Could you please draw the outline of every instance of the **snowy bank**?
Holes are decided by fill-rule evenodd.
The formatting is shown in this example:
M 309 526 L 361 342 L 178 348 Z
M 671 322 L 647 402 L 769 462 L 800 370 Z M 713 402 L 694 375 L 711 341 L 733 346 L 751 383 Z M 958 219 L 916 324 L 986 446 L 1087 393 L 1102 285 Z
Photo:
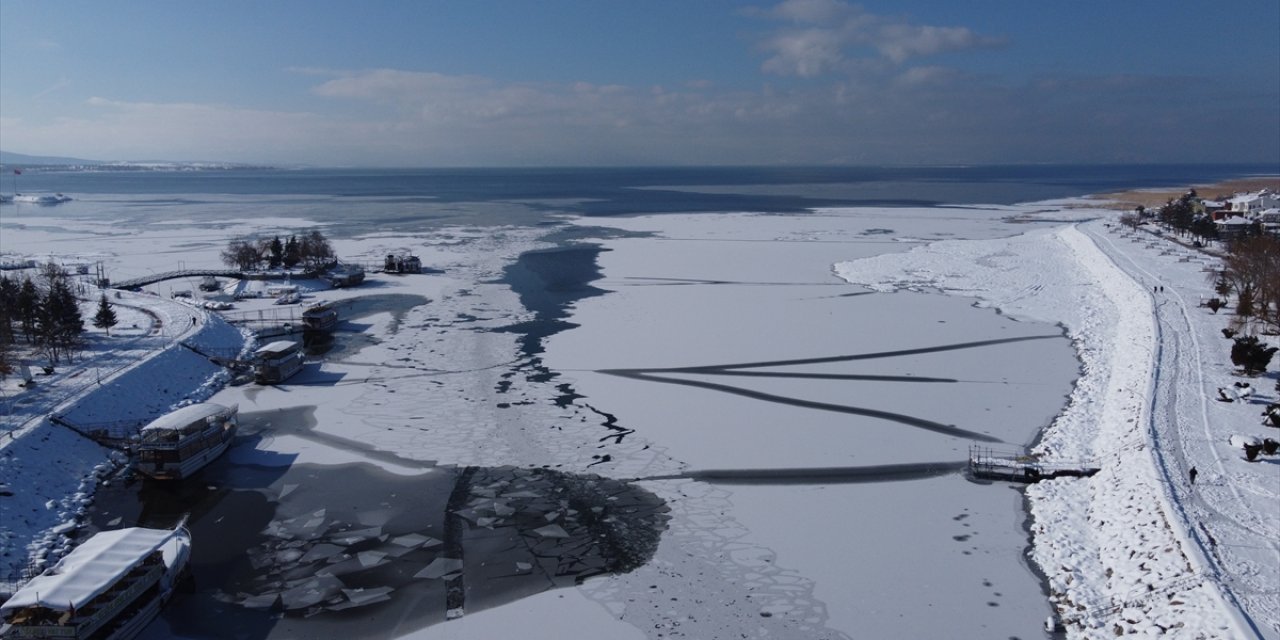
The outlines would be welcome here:
M 909 252 L 838 264 L 835 271 L 848 281 L 884 290 L 932 288 L 956 295 L 972 296 L 1007 313 L 1065 325 L 1079 352 L 1084 370 L 1066 410 L 1044 434 L 1034 452 L 1054 461 L 1093 461 L 1103 469 L 1094 477 L 1040 482 L 1028 489 L 1033 515 L 1034 560 L 1048 576 L 1053 604 L 1071 633 L 1084 637 L 1115 634 L 1174 635 L 1178 637 L 1239 637 L 1244 635 L 1217 585 L 1200 572 L 1186 534 L 1167 497 L 1148 442 L 1156 339 L 1150 294 L 1121 270 L 1076 225 L 994 241 L 941 241 Z

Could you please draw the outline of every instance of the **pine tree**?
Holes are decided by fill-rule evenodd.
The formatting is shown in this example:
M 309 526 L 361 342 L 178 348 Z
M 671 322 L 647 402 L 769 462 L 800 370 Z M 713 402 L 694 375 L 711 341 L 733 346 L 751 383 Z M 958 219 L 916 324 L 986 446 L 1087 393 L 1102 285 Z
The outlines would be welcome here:
M 106 330 L 108 337 L 110 334 L 110 329 L 118 323 L 117 317 L 112 307 L 104 294 L 101 295 L 97 311 L 93 321 L 93 325 L 98 328 Z
M 18 284 L 6 276 L 0 275 L 0 346 L 13 344 L 15 340 L 15 335 L 13 323 L 18 320 L 17 311 L 17 304 L 19 289 Z
M 283 264 L 284 246 L 277 235 L 269 244 L 269 267 L 272 269 L 277 269 Z
M 77 345 L 84 330 L 84 322 L 79 310 L 78 303 L 65 278 L 52 278 L 48 292 L 41 305 L 36 324 L 37 343 L 43 348 L 53 364 L 57 364 L 62 356 L 70 356 Z
M 1235 339 L 1230 353 L 1232 364 L 1242 368 L 1247 375 L 1252 375 L 1264 372 L 1278 348 L 1268 346 L 1260 342 L 1256 336 L 1243 336 Z
M 291 269 L 301 262 L 302 258 L 300 245 L 296 237 L 291 235 L 288 239 L 284 246 L 283 264 L 286 269 Z
M 40 293 L 34 282 L 28 276 L 20 285 L 16 301 L 16 315 L 26 340 L 30 341 L 34 338 L 37 320 L 40 314 L 41 298 Z

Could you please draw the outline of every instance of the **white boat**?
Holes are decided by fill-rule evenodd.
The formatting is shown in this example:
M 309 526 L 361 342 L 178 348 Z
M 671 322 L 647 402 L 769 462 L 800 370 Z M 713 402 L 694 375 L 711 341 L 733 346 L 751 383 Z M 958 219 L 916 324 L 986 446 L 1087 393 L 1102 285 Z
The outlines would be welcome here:
M 307 307 L 302 314 L 302 323 L 305 331 L 331 331 L 337 326 L 339 318 L 337 311 L 331 305 L 321 302 Z
M 27 583 L 0 607 L 3 624 L 0 631 L 1 638 L 36 638 L 124 640 L 138 635 L 155 617 L 172 595 L 190 558 L 191 537 L 183 522 L 171 531 L 135 527 L 97 533 L 75 549 L 54 566 Z
M 295 374 L 303 367 L 305 356 L 299 343 L 292 341 L 282 340 L 269 343 L 258 349 L 254 353 L 254 365 L 255 381 L 260 384 L 276 384 L 284 381 Z
M 301 295 L 295 291 L 293 292 L 286 292 L 275 299 L 275 304 L 282 305 L 293 304 L 299 302 L 301 299 Z
M 71 200 L 71 198 L 61 193 L 54 194 L 14 194 L 13 201 L 17 203 L 22 203 L 46 205 L 51 205 L 66 202 Z
M 180 480 L 191 476 L 225 451 L 234 437 L 238 427 L 238 404 L 228 407 L 213 403 L 198 403 L 181 408 L 156 419 L 141 429 L 135 466 L 138 471 L 155 479 Z

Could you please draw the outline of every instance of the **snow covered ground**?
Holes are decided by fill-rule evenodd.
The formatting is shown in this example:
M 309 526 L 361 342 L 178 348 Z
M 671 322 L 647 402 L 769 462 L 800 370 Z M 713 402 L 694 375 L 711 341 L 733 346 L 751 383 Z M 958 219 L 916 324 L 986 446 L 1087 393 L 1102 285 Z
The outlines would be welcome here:
M 910 254 L 840 264 L 836 270 L 851 281 L 886 289 L 927 287 L 981 299 L 986 304 L 1016 315 L 1063 323 L 1078 346 L 1085 370 L 1068 406 L 1035 449 L 1050 460 L 1090 461 L 1103 469 L 1094 478 L 1049 480 L 1030 487 L 1036 562 L 1048 573 L 1053 599 L 1069 629 L 1085 636 L 1119 634 L 1190 637 L 1275 637 L 1280 631 L 1276 592 L 1280 589 L 1280 466 L 1272 459 L 1250 464 L 1228 441 L 1233 434 L 1276 436 L 1257 419 L 1260 407 L 1275 400 L 1274 375 L 1252 381 L 1259 392 L 1250 401 L 1225 404 L 1211 401 L 1217 389 L 1239 379 L 1228 361 L 1229 344 L 1219 332 L 1230 320 L 1196 304 L 1212 292 L 1205 270 L 1217 260 L 1144 232 L 1127 232 L 1099 221 L 999 241 L 935 243 Z M 1202 473 L 1193 487 L 1188 473 L 1193 466 Z
M 110 338 L 95 336 L 89 357 L 21 391 L 6 381 L 0 479 L 15 495 L 0 497 L 5 568 L 12 571 L 28 551 L 66 548 L 63 532 L 92 501 L 94 478 L 113 474 L 107 451 L 42 418 L 54 412 L 87 422 L 133 417 L 140 403 L 112 381 L 146 390 L 164 405 L 200 399 L 239 404 L 252 432 L 227 455 L 227 464 L 263 468 L 289 461 L 308 472 L 358 463 L 412 479 L 457 466 L 546 468 L 631 481 L 666 500 L 670 519 L 652 560 L 630 573 L 590 579 L 580 586 L 504 596 L 506 602 L 439 625 L 386 631 L 386 636 L 480 638 L 512 633 L 525 638 L 1035 637 L 1056 607 L 1080 638 L 1132 633 L 1178 637 L 1277 637 L 1280 559 L 1276 550 L 1280 464 L 1247 462 L 1225 442 L 1233 434 L 1263 435 L 1257 403 L 1274 400 L 1271 379 L 1259 380 L 1251 403 L 1205 403 L 1210 391 L 1234 381 L 1219 330 L 1226 320 L 1194 305 L 1208 289 L 1199 256 L 1184 261 L 1162 240 L 1136 242 L 1096 222 L 1068 222 L 1112 214 L 1043 204 L 1021 207 L 829 210 L 803 216 L 699 215 L 565 221 L 625 231 L 599 241 L 602 295 L 576 300 L 566 326 L 531 356 L 510 326 L 536 319 L 501 277 L 521 253 L 548 248 L 543 229 L 456 227 L 412 237 L 375 233 L 334 242 L 340 256 L 372 260 L 407 247 L 442 273 L 372 277 L 362 288 L 308 293 L 340 305 L 342 345 L 281 387 L 231 386 L 179 340 L 219 349 L 242 347 L 244 337 L 213 316 L 165 298 L 191 283 L 169 282 L 119 300 L 123 323 Z M 4 227 L 4 251 L 103 261 L 122 277 L 172 269 L 173 261 L 214 268 L 225 240 L 243 233 L 310 226 L 307 221 L 183 222 L 121 234 L 106 221 L 48 219 Z M 1023 495 L 1009 486 L 970 483 L 957 473 L 972 442 L 1010 451 L 1033 445 L 1046 457 L 1101 466 L 1095 478 L 1045 481 L 1027 490 L 1034 520 L 1023 523 Z M 285 474 L 268 490 L 284 509 L 299 496 L 298 479 Z M 1025 525 L 1035 534 L 1031 555 L 1047 576 L 1049 599 L 1027 559 Z M 183 635 L 181 618 L 154 624 L 151 637 Z M 271 307 L 263 301 L 240 304 L 233 313 Z M 1191 465 L 1202 474 L 1193 488 L 1183 481 Z M 1084 374 L 1072 388 L 1078 357 Z

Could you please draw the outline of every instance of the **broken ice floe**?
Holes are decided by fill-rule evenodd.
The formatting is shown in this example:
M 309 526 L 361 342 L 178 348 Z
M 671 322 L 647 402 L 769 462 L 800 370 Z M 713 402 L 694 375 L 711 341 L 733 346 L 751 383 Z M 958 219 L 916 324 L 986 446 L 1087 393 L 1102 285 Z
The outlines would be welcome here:
M 360 491 L 324 490 L 308 485 L 293 485 L 260 532 L 259 543 L 247 550 L 249 573 L 220 590 L 218 598 L 253 610 L 277 610 L 299 617 L 334 615 L 359 607 L 365 616 L 385 610 L 388 617 L 427 616 L 426 624 L 554 587 L 574 585 L 590 576 L 628 571 L 649 560 L 667 522 L 666 505 L 650 492 L 618 480 L 539 469 L 470 467 L 408 480 L 371 473 L 341 479 L 343 486 L 360 487 Z M 439 609 L 422 611 L 421 602 L 440 602 Z M 386 500 L 370 504 L 367 495 L 387 496 Z M 345 467 L 343 475 L 360 473 Z

